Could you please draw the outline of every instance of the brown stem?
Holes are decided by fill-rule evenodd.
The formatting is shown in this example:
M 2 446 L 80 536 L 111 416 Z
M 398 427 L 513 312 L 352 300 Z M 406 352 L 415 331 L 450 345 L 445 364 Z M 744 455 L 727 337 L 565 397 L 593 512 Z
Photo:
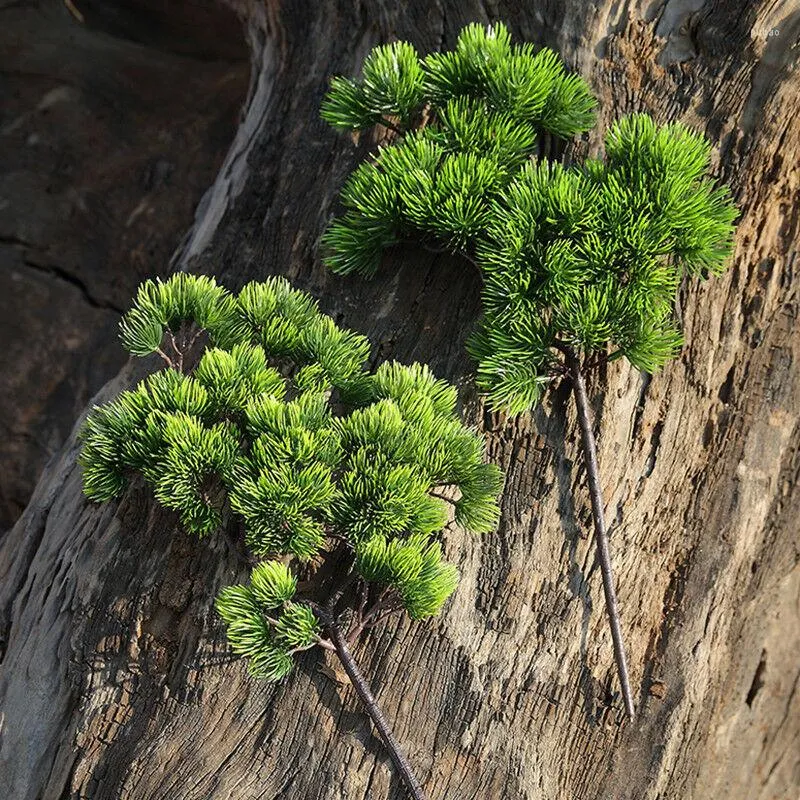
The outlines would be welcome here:
M 402 128 L 396 125 L 389 120 L 382 117 L 379 122 L 380 125 L 393 131 L 401 135 L 405 133 Z
M 170 329 L 167 329 L 168 336 L 172 347 L 176 355 L 176 356 L 180 356 L 181 352 L 177 345 L 174 334 Z
M 436 247 L 414 240 L 414 243 L 422 247 L 422 249 L 435 254 L 444 254 L 444 253 L 461 256 L 470 262 L 474 266 L 478 268 L 477 262 L 475 260 L 466 250 L 457 250 L 455 251 L 447 247 Z M 482 281 L 483 274 L 479 268 L 479 276 Z
M 193 347 L 197 340 L 204 331 L 204 328 L 198 328 L 194 334 L 188 342 L 185 348 L 185 353 L 190 353 Z
M 169 367 L 174 369 L 175 367 L 173 362 L 159 346 L 156 351 L 159 355 L 166 363 Z
M 579 358 L 573 348 L 565 344 L 562 348 L 572 380 L 582 438 L 583 452 L 588 478 L 596 542 L 603 583 L 606 606 L 609 619 L 616 663 L 626 710 L 630 718 L 634 717 L 634 708 L 622 635 L 616 594 L 614 586 L 606 524 L 604 519 L 603 504 L 595 442 L 586 388 Z
M 174 335 L 172 331 L 168 329 L 168 335 L 172 348 L 176 354 L 177 358 L 176 365 L 176 369 L 182 372 L 183 368 L 183 353 L 177 345 Z
M 348 588 L 358 580 L 358 575 L 354 572 L 349 572 L 340 585 L 335 589 L 328 601 L 328 607 L 331 614 L 332 614 L 335 608 Z
M 380 735 L 392 761 L 413 800 L 426 800 L 426 796 L 405 755 L 399 745 L 358 666 L 351 655 L 344 636 L 335 618 L 331 604 L 328 605 L 325 623 L 338 656 L 354 688 Z
M 397 612 L 401 606 L 397 604 L 388 604 L 381 607 L 380 611 L 369 618 L 370 619 L 364 623 L 364 629 L 370 629 L 376 626 L 379 622 Z
M 381 592 L 374 604 L 368 610 L 364 610 L 366 603 L 360 607 L 356 616 L 357 622 L 347 634 L 346 639 L 349 644 L 354 644 L 360 634 L 366 629 L 373 626 L 375 622 L 380 616 L 380 612 L 388 609 L 392 611 L 396 610 L 392 604 L 391 598 L 387 597 L 391 587 L 385 587 Z
M 359 622 L 363 620 L 365 611 L 369 597 L 369 585 L 366 580 L 362 580 L 360 586 L 360 591 L 359 604 L 357 612 L 357 618 Z

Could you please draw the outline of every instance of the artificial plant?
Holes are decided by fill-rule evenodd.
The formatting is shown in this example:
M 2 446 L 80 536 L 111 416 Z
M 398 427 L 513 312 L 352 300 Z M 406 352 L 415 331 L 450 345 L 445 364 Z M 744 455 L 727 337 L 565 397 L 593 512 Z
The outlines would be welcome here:
M 704 276 L 721 271 L 731 250 L 735 210 L 727 190 L 706 178 L 711 148 L 704 138 L 677 123 L 660 127 L 642 113 L 620 119 L 606 132 L 604 157 L 567 166 L 535 156 L 541 133 L 567 138 L 592 127 L 595 101 L 582 78 L 568 74 L 552 51 L 512 43 L 507 29 L 500 24 L 489 27 L 470 25 L 463 30 L 453 51 L 420 58 L 409 44 L 400 42 L 375 48 L 365 61 L 361 79 L 335 78 L 322 107 L 322 117 L 337 128 L 362 130 L 380 123 L 395 137 L 354 170 L 340 193 L 345 212 L 333 221 L 323 238 L 324 258 L 333 272 L 373 275 L 387 246 L 406 239 L 464 255 L 478 267 L 483 280 L 483 315 L 468 346 L 477 363 L 477 382 L 493 407 L 519 414 L 535 405 L 554 378 L 570 376 L 577 406 L 599 558 L 618 671 L 626 710 L 632 716 L 634 710 L 612 576 L 594 438 L 583 373 L 601 362 L 626 357 L 637 368 L 651 373 L 679 351 L 681 338 L 672 307 L 683 276 Z
M 279 278 L 250 283 L 234 296 L 208 277 L 179 273 L 166 281 L 146 281 L 139 289 L 134 306 L 121 320 L 122 343 L 135 356 L 159 355 L 165 366 L 110 402 L 93 409 L 81 431 L 84 493 L 99 503 L 121 496 L 132 477 L 140 474 L 161 505 L 175 511 L 185 529 L 201 538 L 221 530 L 241 532 L 255 564 L 246 584 L 223 588 L 215 601 L 233 651 L 247 657 L 251 675 L 277 681 L 292 671 L 297 653 L 319 646 L 336 652 L 413 798 L 425 796 L 349 650 L 362 632 L 395 611 L 405 610 L 414 620 L 436 615 L 457 584 L 457 569 L 444 560 L 439 534 L 452 516 L 462 527 L 478 532 L 492 529 L 498 517 L 499 469 L 483 462 L 483 441 L 458 421 L 455 387 L 435 378 L 426 366 L 385 363 L 370 373 L 364 367 L 371 346 L 365 337 L 338 327 L 309 296 Z

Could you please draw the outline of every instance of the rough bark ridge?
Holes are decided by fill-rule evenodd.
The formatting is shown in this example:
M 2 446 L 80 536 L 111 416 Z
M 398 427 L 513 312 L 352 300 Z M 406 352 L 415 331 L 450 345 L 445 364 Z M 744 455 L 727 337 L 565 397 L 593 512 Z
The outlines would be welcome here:
M 330 73 L 353 73 L 372 44 L 407 37 L 425 51 L 451 45 L 466 22 L 505 19 L 519 38 L 554 46 L 590 80 L 600 99 L 601 124 L 626 111 L 643 110 L 704 129 L 719 148 L 719 175 L 733 186 L 742 214 L 734 266 L 725 277 L 685 288 L 680 302 L 687 343 L 681 358 L 651 380 L 618 363 L 591 381 L 613 561 L 639 716 L 629 725 L 610 707 L 614 668 L 594 550 L 575 416 L 566 384 L 533 414 L 514 419 L 486 413 L 464 380 L 464 408 L 488 436 L 491 456 L 509 472 L 500 530 L 479 540 L 452 531 L 447 548 L 462 570 L 462 584 L 441 619 L 427 625 L 391 622 L 354 652 L 432 798 L 734 798 L 761 800 L 793 797 L 800 782 L 798 672 L 800 405 L 797 251 L 797 209 L 800 97 L 795 72 L 800 11 L 774 2 L 540 3 L 413 2 L 399 5 L 366 2 L 244 5 L 254 72 L 246 118 L 178 260 L 179 267 L 217 274 L 233 286 L 277 271 L 319 295 L 326 310 L 378 342 L 375 355 L 428 360 L 440 374 L 458 381 L 470 370 L 462 344 L 479 309 L 477 279 L 463 262 L 399 250 L 388 257 L 393 262 L 373 283 L 337 279 L 321 269 L 315 247 L 344 176 L 359 156 L 358 148 L 324 128 L 317 110 Z M 319 656 L 310 654 L 297 674 L 279 687 L 249 681 L 241 664 L 226 663 L 223 633 L 210 607 L 215 591 L 243 574 L 221 538 L 198 546 L 136 487 L 117 505 L 96 508 L 81 499 L 73 438 L 46 471 L 25 514 L 4 542 L 0 563 L 6 649 L 0 675 L 3 715 L 0 794 L 16 800 L 198 798 L 399 798 L 404 795 L 351 692 L 318 670 Z M 134 380 L 129 367 L 101 393 L 106 398 Z

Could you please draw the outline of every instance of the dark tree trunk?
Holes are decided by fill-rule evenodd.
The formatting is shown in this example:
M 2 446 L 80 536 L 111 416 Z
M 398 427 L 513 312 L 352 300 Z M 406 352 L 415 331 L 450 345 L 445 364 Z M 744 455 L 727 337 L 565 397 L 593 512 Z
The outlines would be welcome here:
M 6 531 L 21 516 L 47 460 L 58 453 L 86 402 L 124 365 L 125 355 L 115 338 L 118 318 L 141 279 L 168 272 L 171 253 L 191 222 L 195 205 L 215 177 L 237 125 L 240 107 L 248 83 L 248 54 L 235 13 L 212 0 L 193 0 L 191 10 L 174 0 L 167 15 L 151 0 L 77 0 L 77 5 L 57 0 L 0 3 L 0 318 L 0 532 Z
M 465 415 L 486 432 L 491 457 L 508 472 L 501 528 L 480 540 L 452 530 L 446 548 L 463 573 L 460 587 L 440 619 L 424 624 L 391 620 L 353 651 L 431 799 L 504 798 L 789 798 L 800 784 L 800 627 L 796 622 L 800 593 L 800 425 L 797 223 L 800 93 L 796 76 L 800 12 L 771 2 L 663 2 L 642 7 L 608 1 L 523 4 L 414 0 L 405 4 L 364 3 L 239 3 L 252 56 L 251 90 L 240 129 L 175 261 L 177 268 L 216 274 L 232 287 L 278 272 L 320 297 L 325 310 L 373 339 L 376 357 L 427 360 L 440 375 L 461 383 Z M 684 288 L 679 302 L 687 342 L 682 356 L 652 380 L 617 362 L 588 381 L 617 588 L 637 715 L 624 722 L 594 545 L 578 425 L 567 382 L 533 414 L 512 418 L 486 412 L 471 387 L 463 343 L 479 311 L 479 283 L 468 265 L 442 256 L 397 250 L 374 282 L 335 278 L 321 267 L 316 247 L 344 178 L 369 144 L 338 137 L 321 122 L 317 111 L 331 73 L 353 74 L 371 46 L 396 38 L 410 38 L 423 52 L 452 45 L 464 23 L 504 19 L 518 38 L 552 46 L 591 82 L 600 100 L 601 125 L 628 111 L 646 110 L 663 120 L 680 119 L 707 133 L 717 146 L 719 176 L 732 186 L 742 213 L 734 265 L 724 277 Z M 0 671 L 0 796 L 21 800 L 79 798 L 102 800 L 404 797 L 404 792 L 351 689 L 314 653 L 279 687 L 249 679 L 242 663 L 230 661 L 212 603 L 216 591 L 245 573 L 221 539 L 198 545 L 138 487 L 116 504 L 97 507 L 81 498 L 74 434 L 43 474 L 30 503 L 0 550 L 4 657 Z M 106 399 L 135 380 L 129 365 L 95 399 Z M 578 149 L 597 149 L 599 132 Z

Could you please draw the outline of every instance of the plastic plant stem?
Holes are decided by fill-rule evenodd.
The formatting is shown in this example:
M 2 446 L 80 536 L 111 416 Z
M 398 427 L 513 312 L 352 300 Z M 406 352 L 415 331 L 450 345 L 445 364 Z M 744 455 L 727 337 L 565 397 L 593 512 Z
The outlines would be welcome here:
M 626 711 L 630 719 L 635 715 L 625 651 L 621 630 L 618 606 L 612 572 L 608 538 L 604 515 L 595 441 L 585 383 L 578 355 L 571 346 L 563 346 L 567 367 L 571 377 L 581 431 L 582 445 L 589 486 L 596 543 L 601 571 L 606 605 L 612 636 L 614 653 Z
M 353 658 L 347 645 L 346 639 L 329 604 L 327 611 L 325 623 L 337 654 L 355 690 L 378 731 L 393 763 L 413 800 L 427 800 L 427 796 L 401 748 L 374 697 L 367 682 Z

